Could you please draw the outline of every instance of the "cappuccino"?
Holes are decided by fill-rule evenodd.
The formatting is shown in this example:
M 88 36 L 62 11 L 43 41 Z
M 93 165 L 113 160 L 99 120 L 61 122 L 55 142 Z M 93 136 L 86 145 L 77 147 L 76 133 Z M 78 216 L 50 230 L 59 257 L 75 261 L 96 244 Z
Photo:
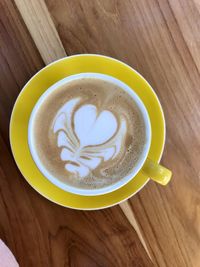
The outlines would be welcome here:
M 67 185 L 82 189 L 96 189 L 103 188 L 116 183 L 132 172 L 140 157 L 146 143 L 146 132 L 144 120 L 141 112 L 138 106 L 129 93 L 119 86 L 111 82 L 96 78 L 82 78 L 73 80 L 62 85 L 48 95 L 41 103 L 34 117 L 32 128 L 32 143 L 35 151 L 43 167 L 54 177 L 58 180 Z

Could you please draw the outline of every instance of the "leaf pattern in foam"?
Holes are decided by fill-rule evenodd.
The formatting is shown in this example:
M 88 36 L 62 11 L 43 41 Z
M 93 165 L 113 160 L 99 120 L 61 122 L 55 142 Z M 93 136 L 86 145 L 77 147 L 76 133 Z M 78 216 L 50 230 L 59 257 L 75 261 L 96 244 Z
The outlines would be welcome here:
M 77 98 L 73 99 L 64 104 L 58 111 L 53 121 L 53 129 L 54 133 L 63 130 L 68 140 L 74 148 L 75 149 L 77 149 L 79 145 L 79 143 L 75 135 L 74 134 L 72 127 L 72 116 L 75 106 L 79 103 L 80 99 L 81 98 Z
M 107 110 L 98 113 L 96 106 L 89 104 L 84 105 L 75 111 L 76 108 L 80 101 L 80 98 L 75 98 L 64 104 L 58 111 L 53 122 L 53 131 L 57 136 L 57 145 L 61 150 L 60 156 L 61 160 L 65 162 L 65 169 L 69 172 L 83 178 L 100 165 L 102 161 L 106 161 L 115 157 L 116 157 L 120 150 L 126 131 L 126 123 L 125 119 L 121 117 L 120 125 L 118 126 L 117 121 L 113 113 Z M 72 126 L 72 125 L 74 125 L 74 131 Z

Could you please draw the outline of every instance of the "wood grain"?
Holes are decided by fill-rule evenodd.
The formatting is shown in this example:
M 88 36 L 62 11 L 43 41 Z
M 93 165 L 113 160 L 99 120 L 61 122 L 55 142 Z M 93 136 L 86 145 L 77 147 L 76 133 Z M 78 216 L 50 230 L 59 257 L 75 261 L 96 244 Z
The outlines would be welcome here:
M 43 59 L 46 64 L 50 63 L 57 59 L 68 55 L 65 52 L 61 41 L 58 35 L 54 25 L 51 19 L 47 9 L 43 1 L 38 2 L 26 0 L 15 0 L 15 4 L 16 3 L 31 35 L 37 47 L 39 52 Z M 148 250 L 144 239 L 139 226 L 138 227 L 137 221 L 134 214 L 127 202 L 119 205 L 130 223 L 136 232 L 142 244 L 150 259 L 151 259 L 150 253 Z M 46 32 L 48 33 L 48 39 L 46 39 L 43 33 L 44 29 L 39 31 L 40 26 L 41 22 L 41 17 L 46 21 L 47 19 L 51 23 L 46 23 L 44 27 Z M 56 51 L 56 55 L 53 50 L 51 54 L 51 50 L 53 48 L 49 44 L 50 40 L 54 40 L 56 35 L 56 41 L 55 45 Z M 48 54 L 46 51 L 46 47 L 48 47 Z M 33 17 L 33 10 L 35 10 Z M 31 22 L 34 20 L 34 23 Z M 38 35 L 39 32 L 39 37 Z
M 167 125 L 167 137 L 165 151 L 162 162 L 173 170 L 173 179 L 169 186 L 164 188 L 151 182 L 140 192 L 129 200 L 129 207 L 136 216 L 154 263 L 152 264 L 133 228 L 119 207 L 93 212 L 80 212 L 62 208 L 43 198 L 26 183 L 17 169 L 11 155 L 8 139 L 8 124 L 13 103 L 25 82 L 44 64 L 16 7 L 11 1 L 1 0 L 0 5 L 0 162 L 0 236 L 12 250 L 21 266 L 104 266 L 128 266 L 200 267 L 200 168 L 199 164 L 200 152 L 200 93 L 199 89 L 200 77 L 199 71 L 200 65 L 200 13 L 199 2 L 195 0 L 128 0 L 122 1 L 116 0 L 60 1 L 46 0 L 45 2 L 64 48 L 68 55 L 79 53 L 98 53 L 113 56 L 129 64 L 139 71 L 153 86 L 160 99 L 164 109 Z M 40 0 L 35 2 L 41 4 Z
M 152 260 L 152 258 L 148 248 L 144 239 L 144 237 L 139 225 L 136 219 L 136 217 L 129 203 L 129 201 L 125 201 L 119 204 L 119 205 L 123 212 L 130 224 L 136 232 L 138 235 L 139 240 L 140 240 L 142 245 L 150 259 Z
M 131 266 L 136 263 L 139 266 L 152 266 L 138 239 L 137 235 L 124 217 L 119 208 L 113 208 L 109 210 L 93 212 L 80 212 L 62 208 L 50 202 L 42 197 L 31 188 L 25 181 L 17 169 L 12 157 L 9 145 L 8 136 L 8 127 L 11 110 L 14 102 L 24 83 L 38 70 L 44 66 L 40 56 L 23 22 L 15 5 L 10 1 L 1 1 L 0 26 L 0 57 L 1 66 L 0 79 L 0 109 L 0 211 L 0 236 L 12 250 L 21 266 L 42 266 L 127 266 Z
M 100 53 L 113 56 L 128 63 L 140 72 L 152 85 L 161 100 L 165 113 L 167 125 L 167 136 L 165 152 L 163 158 L 163 164 L 172 169 L 174 175 L 169 187 L 163 188 L 151 182 L 136 196 L 130 200 L 131 206 L 136 216 L 157 266 L 200 266 L 200 255 L 199 251 L 200 243 L 200 167 L 199 163 L 200 153 L 200 140 L 199 136 L 200 126 L 200 92 L 199 87 L 200 77 L 199 73 L 200 47 L 200 14 L 198 1 L 172 0 L 111 1 L 77 1 L 73 4 L 69 1 L 60 1 L 56 5 L 50 0 L 46 2 L 54 21 L 63 44 L 68 54 L 74 54 L 78 52 Z
M 3 137 L 7 145 L 9 144 L 9 134 L 8 134 L 10 114 L 15 100 L 20 91 L 23 86 L 32 75 L 37 71 L 44 66 L 44 65 L 38 52 L 35 47 L 35 45 L 25 27 L 24 23 L 19 15 L 19 12 L 13 6 L 10 1 L 0 1 L 0 84 L 1 88 L 0 105 L 0 130 Z
M 43 52 L 41 56 L 46 64 L 50 63 L 55 60 L 65 56 L 66 54 L 53 23 L 51 17 L 43 0 L 28 0 L 30 1 L 24 0 L 14 0 L 18 8 L 31 35 L 39 50 Z

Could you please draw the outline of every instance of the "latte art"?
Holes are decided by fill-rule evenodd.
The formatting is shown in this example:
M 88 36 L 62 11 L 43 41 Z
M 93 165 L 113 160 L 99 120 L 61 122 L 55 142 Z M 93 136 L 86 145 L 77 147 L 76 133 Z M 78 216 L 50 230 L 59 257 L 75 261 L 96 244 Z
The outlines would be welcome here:
M 117 85 L 105 80 L 94 78 L 81 78 L 63 84 L 42 99 L 32 121 L 32 127 L 31 142 L 38 160 L 43 167 L 42 172 L 47 177 L 52 177 L 61 183 L 79 189 L 101 189 L 119 182 L 122 178 L 131 174 L 138 161 L 146 143 L 146 133 L 144 120 L 140 110 L 130 94 L 124 89 Z
M 89 175 L 89 173 L 100 165 L 102 161 L 107 161 L 116 157 L 120 151 L 122 145 L 123 145 L 126 132 L 126 120 L 122 117 L 120 118 L 119 125 L 113 113 L 107 110 L 103 110 L 99 114 L 96 106 L 89 104 L 81 106 L 76 111 L 76 106 L 80 103 L 80 98 L 76 98 L 69 101 L 62 106 L 57 113 L 53 123 L 53 131 L 57 136 L 57 146 L 61 148 L 60 159 L 65 162 L 65 169 L 71 173 L 73 173 L 79 177 L 83 178 Z

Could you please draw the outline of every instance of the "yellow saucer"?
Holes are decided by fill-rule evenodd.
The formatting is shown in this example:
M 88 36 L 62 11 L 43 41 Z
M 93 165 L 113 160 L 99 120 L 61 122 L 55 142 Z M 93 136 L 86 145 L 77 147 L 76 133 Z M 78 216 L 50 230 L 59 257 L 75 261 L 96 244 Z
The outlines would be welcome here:
M 41 70 L 34 76 L 30 80 L 24 87 L 17 99 L 13 109 L 10 124 L 10 141 L 13 154 L 18 167 L 23 175 L 30 185 L 42 195 L 52 201 L 63 206 L 78 209 L 99 209 L 112 206 L 132 196 L 144 186 L 149 179 L 140 171 L 128 184 L 113 192 L 104 195 L 94 196 L 81 196 L 66 192 L 57 187 L 42 175 L 36 166 L 31 156 L 28 145 L 28 124 L 30 115 L 33 108 L 39 97 L 53 84 L 67 76 L 84 72 L 91 72 L 107 74 L 116 78 L 122 81 L 134 89 L 145 105 L 150 117 L 152 130 L 152 141 L 148 157 L 157 162 L 160 160 L 165 142 L 165 122 L 163 112 L 161 106 L 157 97 L 150 85 L 146 82 L 144 78 L 129 66 L 117 60 L 107 57 L 99 55 L 91 55 L 85 54 L 67 57 L 54 62 Z

